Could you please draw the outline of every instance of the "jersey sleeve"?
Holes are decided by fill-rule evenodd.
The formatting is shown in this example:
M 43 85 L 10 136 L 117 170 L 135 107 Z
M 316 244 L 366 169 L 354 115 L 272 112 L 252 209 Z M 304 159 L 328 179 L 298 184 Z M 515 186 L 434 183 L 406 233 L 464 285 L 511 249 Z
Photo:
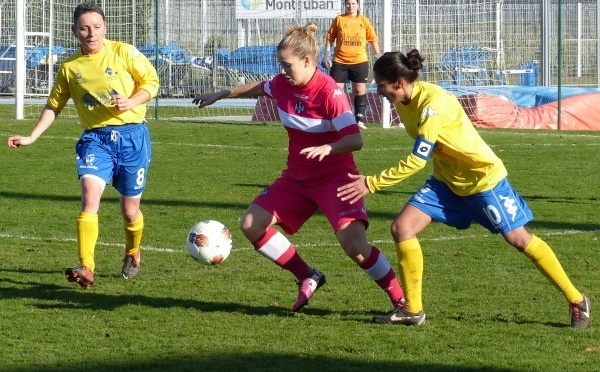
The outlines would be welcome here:
M 416 156 L 412 153 L 404 160 L 400 161 L 398 165 L 387 169 L 383 171 L 378 175 L 366 177 L 366 182 L 370 192 L 374 193 L 382 189 L 396 184 L 404 180 L 424 168 L 426 164 L 426 160 Z
M 157 95 L 159 87 L 159 79 L 156 70 L 149 60 L 140 52 L 134 46 L 130 46 L 128 57 L 130 61 L 131 73 L 137 84 L 138 89 L 144 89 L 150 94 L 150 98 L 153 98 Z
M 342 90 L 336 87 L 332 91 L 327 94 L 325 101 L 326 111 L 335 129 L 343 135 L 352 134 L 360 131 L 346 95 Z
M 421 111 L 420 118 L 420 124 L 417 136 L 412 151 L 405 160 L 400 161 L 398 165 L 385 170 L 378 175 L 366 177 L 366 182 L 370 192 L 373 193 L 379 191 L 383 188 L 394 185 L 404 180 L 424 168 L 434 151 L 436 142 L 441 126 L 442 117 L 431 106 L 427 106 Z
M 366 39 L 367 42 L 372 43 L 377 43 L 378 41 L 378 37 L 370 21 L 366 16 L 365 19 Z
M 277 95 L 277 92 L 280 85 L 282 81 L 283 77 L 281 74 L 276 74 L 272 79 L 261 82 L 261 89 L 265 95 L 272 98 Z M 283 81 L 286 83 L 288 82 Z
M 46 103 L 49 108 L 58 113 L 62 111 L 68 101 L 71 97 L 71 93 L 69 88 L 68 81 L 66 75 L 66 67 L 62 64 L 56 75 L 54 84 L 49 95 Z
M 332 22 L 329 29 L 327 33 L 326 40 L 332 43 L 337 39 L 337 35 L 339 27 L 338 26 L 338 21 L 339 17 L 336 17 Z

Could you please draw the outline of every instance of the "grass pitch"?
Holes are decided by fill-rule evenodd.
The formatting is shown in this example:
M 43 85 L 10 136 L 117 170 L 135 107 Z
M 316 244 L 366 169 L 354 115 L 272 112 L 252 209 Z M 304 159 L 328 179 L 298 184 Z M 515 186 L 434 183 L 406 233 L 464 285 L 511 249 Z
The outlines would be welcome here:
M 33 146 L 12 150 L 5 145 L 8 134 L 28 134 L 35 122 L 4 120 L 0 132 L 4 142 L 0 150 L 0 370 L 6 371 L 420 371 L 597 371 L 600 365 L 600 325 L 587 330 L 570 329 L 566 301 L 521 253 L 477 225 L 463 232 L 434 223 L 420 236 L 425 256 L 424 303 L 428 318 L 424 327 L 370 325 L 370 315 L 390 310 L 386 296 L 342 253 L 323 215 L 316 215 L 291 239 L 306 260 L 326 273 L 328 281 L 302 313 L 293 316 L 288 310 L 297 295 L 293 277 L 255 253 L 238 229 L 239 219 L 254 196 L 279 175 L 285 164 L 286 138 L 284 129 L 273 123 L 236 124 L 153 121 L 149 124 L 155 151 L 142 204 L 146 225 L 143 241 L 142 268 L 138 278 L 126 282 L 120 274 L 123 245 L 123 229 L 116 192 L 107 186 L 100 212 L 100 234 L 96 252 L 96 285 L 86 290 L 64 280 L 64 269 L 77 263 L 75 221 L 81 199 L 74 164 L 74 145 L 81 131 L 74 120 L 59 119 Z M 536 218 L 528 227 L 551 245 L 576 286 L 589 296 L 596 308 L 600 308 L 599 243 L 600 133 L 574 132 L 481 130 L 482 135 L 507 165 L 511 183 L 529 203 Z M 401 184 L 366 199 L 371 225 L 367 234 L 395 266 L 396 257 L 389 233 L 390 221 L 431 172 L 429 168 Z M 234 243 L 232 254 L 223 264 L 213 267 L 201 266 L 188 257 L 185 246 L 186 233 L 194 223 L 207 218 L 219 220 L 231 229 Z M 364 132 L 365 147 L 355 155 L 361 172 L 372 175 L 404 159 L 412 148 L 412 141 L 402 129 L 383 129 L 372 126 Z

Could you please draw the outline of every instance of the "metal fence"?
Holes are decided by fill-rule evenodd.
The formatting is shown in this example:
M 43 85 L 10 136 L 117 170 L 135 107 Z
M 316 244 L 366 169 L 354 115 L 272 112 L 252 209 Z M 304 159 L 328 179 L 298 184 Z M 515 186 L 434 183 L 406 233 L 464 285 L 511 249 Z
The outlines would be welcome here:
M 363 0 L 360 9 L 372 22 L 380 36 L 391 33 L 391 50 L 407 51 L 417 47 L 427 59 L 423 78 L 430 81 L 466 85 L 556 85 L 560 81 L 564 86 L 600 87 L 598 72 L 599 56 L 598 25 L 599 0 L 575 1 L 559 1 L 536 0 L 521 1 L 495 0 L 392 0 L 391 30 L 384 30 L 383 0 Z M 342 9 L 343 1 L 308 0 L 199 0 L 105 0 L 99 2 L 105 10 L 109 27 L 107 37 L 134 44 L 156 64 L 161 80 L 160 98 L 165 100 L 234 85 L 253 79 L 264 79 L 273 69 L 259 69 L 258 65 L 271 66 L 276 58 L 269 48 L 277 43 L 288 25 L 313 22 L 318 25 L 318 36 L 324 46 L 325 35 L 332 19 L 331 12 L 307 12 L 307 3 Z M 72 11 L 80 1 L 64 0 L 25 0 L 26 34 L 26 76 L 25 97 L 42 99 L 50 90 L 53 74 L 61 60 L 78 46 L 70 30 Z M 15 17 L 18 0 L 0 0 L 0 94 L 11 97 L 15 95 Z M 277 16 L 240 17 L 240 8 L 254 11 L 267 3 L 281 6 Z M 265 47 L 252 50 L 256 53 L 271 53 L 266 56 L 249 53 L 249 47 Z M 186 116 L 186 108 L 173 115 Z

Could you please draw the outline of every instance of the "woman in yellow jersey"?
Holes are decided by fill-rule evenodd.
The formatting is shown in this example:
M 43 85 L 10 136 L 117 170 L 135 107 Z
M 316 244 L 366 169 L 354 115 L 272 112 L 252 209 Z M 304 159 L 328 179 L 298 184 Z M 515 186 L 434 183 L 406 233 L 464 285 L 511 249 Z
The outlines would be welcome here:
M 379 56 L 378 38 L 368 18 L 359 12 L 360 5 L 359 0 L 345 0 L 346 12 L 334 19 L 330 27 L 326 38 L 325 55 L 321 64 L 324 68 L 330 70 L 330 74 L 342 90 L 348 79 L 352 84 L 352 91 L 354 95 L 354 107 L 355 117 L 360 128 L 365 129 L 367 100 L 366 91 L 366 84 L 369 72 L 368 57 L 366 49 L 367 43 L 371 45 L 375 56 Z M 330 57 L 331 46 L 335 43 L 333 61 Z
M 8 140 L 9 147 L 15 148 L 32 144 L 48 129 L 65 106 L 68 100 L 72 99 L 84 131 L 76 146 L 76 164 L 82 192 L 81 209 L 76 221 L 77 233 L 77 245 L 80 265 L 68 268 L 65 272 L 68 281 L 75 282 L 84 288 L 93 285 L 95 268 L 94 251 L 98 235 L 98 212 L 101 198 L 106 184 L 112 180 L 112 184 L 119 193 L 125 233 L 125 256 L 121 270 L 122 276 L 129 280 L 138 274 L 140 262 L 140 245 L 144 224 L 143 216 L 140 210 L 140 200 L 146 184 L 146 177 L 151 155 L 151 142 L 145 120 L 146 102 L 157 94 L 159 83 L 157 74 L 151 63 L 132 45 L 105 39 L 107 27 L 104 12 L 98 5 L 91 3 L 82 3 L 74 9 L 72 31 L 79 42 L 81 48 L 62 63 L 46 104 L 31 134 L 27 136 L 11 136 Z
M 467 229 L 474 221 L 492 232 L 501 234 L 507 242 L 526 255 L 551 283 L 563 293 L 569 303 L 571 326 L 577 328 L 587 328 L 590 322 L 590 301 L 573 286 L 552 250 L 543 240 L 527 231 L 524 225 L 533 219 L 532 214 L 526 203 L 507 181 L 507 171 L 502 162 L 478 134 L 456 97 L 437 85 L 417 80 L 424 61 L 418 50 L 411 50 L 407 55 L 397 52 L 387 52 L 374 64 L 374 74 L 379 94 L 395 106 L 409 135 L 416 140 L 413 149 L 406 159 L 374 176 L 349 175 L 354 181 L 338 188 L 338 197 L 353 202 L 364 196 L 400 182 L 424 168 L 428 160 L 433 161 L 433 174 L 407 203 L 393 222 L 391 229 L 398 257 L 399 277 L 405 292 L 406 305 L 385 315 L 375 316 L 372 322 L 414 325 L 422 325 L 425 319 L 422 302 L 423 254 L 416 236 L 435 220 L 460 229 Z

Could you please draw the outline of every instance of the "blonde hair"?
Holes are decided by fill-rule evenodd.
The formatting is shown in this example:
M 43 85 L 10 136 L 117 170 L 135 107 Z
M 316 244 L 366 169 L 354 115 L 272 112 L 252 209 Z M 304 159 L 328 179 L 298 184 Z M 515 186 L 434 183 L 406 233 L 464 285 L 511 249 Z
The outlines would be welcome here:
M 284 36 L 277 46 L 277 51 L 286 50 L 291 51 L 293 55 L 302 58 L 308 55 L 311 57 L 315 64 L 319 56 L 319 47 L 315 35 L 317 28 L 316 23 L 310 22 L 303 27 L 298 24 L 294 26 L 289 27 Z

